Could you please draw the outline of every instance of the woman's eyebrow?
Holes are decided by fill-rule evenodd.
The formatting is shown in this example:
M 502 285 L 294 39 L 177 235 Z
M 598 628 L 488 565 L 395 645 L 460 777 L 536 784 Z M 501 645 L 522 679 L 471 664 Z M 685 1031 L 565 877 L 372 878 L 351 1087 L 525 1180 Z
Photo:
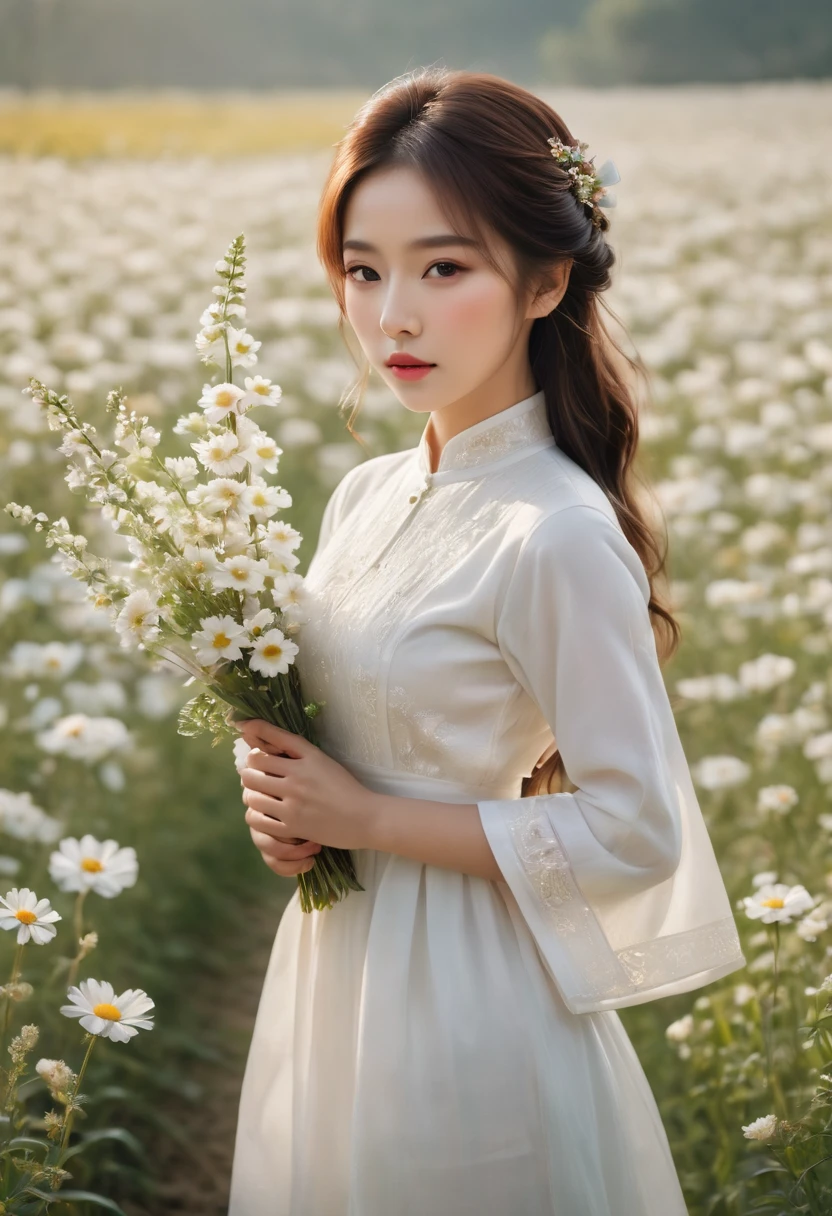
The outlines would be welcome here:
M 451 245 L 455 245 L 475 247 L 480 243 L 474 239 L 457 234 L 438 234 L 417 238 L 408 243 L 408 248 L 417 249 Z M 379 252 L 379 250 L 369 242 L 357 239 L 344 240 L 343 247 L 344 251 L 351 249 L 368 252 Z

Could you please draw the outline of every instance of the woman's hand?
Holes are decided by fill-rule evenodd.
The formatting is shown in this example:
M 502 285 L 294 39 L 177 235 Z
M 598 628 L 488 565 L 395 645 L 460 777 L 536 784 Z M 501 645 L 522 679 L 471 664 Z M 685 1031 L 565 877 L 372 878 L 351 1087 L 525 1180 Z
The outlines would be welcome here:
M 272 869 L 281 874 L 295 874 L 310 868 L 321 845 L 346 849 L 371 847 L 373 819 L 377 795 L 363 785 L 344 767 L 303 736 L 281 729 L 260 718 L 233 723 L 252 750 L 240 774 L 244 789 L 243 800 L 248 809 L 245 817 L 255 843 Z

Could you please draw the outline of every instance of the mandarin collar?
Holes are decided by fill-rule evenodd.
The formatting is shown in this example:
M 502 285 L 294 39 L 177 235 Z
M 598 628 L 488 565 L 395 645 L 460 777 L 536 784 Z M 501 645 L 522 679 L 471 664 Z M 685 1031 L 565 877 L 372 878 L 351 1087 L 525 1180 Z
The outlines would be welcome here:
M 494 414 L 471 425 L 449 439 L 443 448 L 437 470 L 431 473 L 426 434 L 430 419 L 423 430 L 417 449 L 419 473 L 429 481 L 457 480 L 461 476 L 473 475 L 509 457 L 516 457 L 529 449 L 555 445 L 546 409 L 545 394 L 541 389 L 530 396 Z

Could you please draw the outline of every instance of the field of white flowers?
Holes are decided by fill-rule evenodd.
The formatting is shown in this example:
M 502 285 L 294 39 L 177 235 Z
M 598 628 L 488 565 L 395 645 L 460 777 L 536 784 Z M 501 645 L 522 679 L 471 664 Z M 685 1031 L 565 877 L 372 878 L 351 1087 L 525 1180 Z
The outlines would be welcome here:
M 658 1098 L 692 1216 L 832 1212 L 832 257 L 832 164 L 822 155 L 832 109 L 832 86 L 819 84 L 593 94 L 569 89 L 549 98 L 599 163 L 612 156 L 621 174 L 610 238 L 620 257 L 610 302 L 651 372 L 653 395 L 642 414 L 642 461 L 669 523 L 672 591 L 685 636 L 664 676 L 743 937 L 748 968 L 697 993 L 621 1011 Z M 110 626 L 30 529 L 0 515 L 0 930 L 0 1004 L 3 1045 L 14 1035 L 0 1148 L 19 1138 L 0 1166 L 0 1199 L 42 1154 L 34 1143 L 79 1145 L 62 1185 L 79 1193 L 75 1212 L 103 1210 L 85 1191 L 134 1216 L 185 1210 L 158 1146 L 176 1142 L 201 1215 L 221 1211 L 222 1172 L 200 1152 L 209 1122 L 233 1129 L 234 1091 L 254 1010 L 258 977 L 283 903 L 295 887 L 267 871 L 250 841 L 231 749 L 176 735 L 176 712 L 189 695 L 177 677 L 120 648 Z M 313 155 L 72 160 L 8 155 L 0 163 L 0 475 L 4 497 L 67 519 L 101 551 L 114 539 L 64 482 L 65 459 L 25 387 L 31 375 L 72 398 L 79 414 L 100 425 L 108 390 L 121 385 L 135 410 L 160 426 L 195 408 L 206 377 L 193 343 L 218 260 L 238 231 L 247 234 L 247 319 L 261 342 L 256 371 L 282 386 L 281 403 L 258 421 L 283 448 L 279 478 L 292 495 L 291 523 L 304 535 L 299 572 L 307 568 L 326 495 L 365 451 L 347 432 L 337 401 L 355 371 L 336 331 L 337 313 L 313 252 L 314 213 L 329 151 Z M 357 426 L 370 455 L 415 444 L 422 425 L 373 377 Z M 136 993 L 155 1003 L 131 1042 L 112 1041 Z M 35 1213 L 54 1178 L 35 1176 L 6 1210 Z M 91 1004 L 88 1040 L 60 1009 L 80 981 L 75 1005 Z

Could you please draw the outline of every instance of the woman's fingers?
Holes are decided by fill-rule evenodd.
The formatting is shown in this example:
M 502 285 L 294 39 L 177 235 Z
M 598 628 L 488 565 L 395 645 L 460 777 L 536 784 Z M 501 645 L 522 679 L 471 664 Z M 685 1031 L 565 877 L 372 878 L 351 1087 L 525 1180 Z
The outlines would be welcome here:
M 304 842 L 298 845 L 289 845 L 279 841 L 250 825 L 250 832 L 253 842 L 260 852 L 265 862 L 274 872 L 287 877 L 308 871 L 315 864 L 315 856 L 322 846 L 313 842 Z

